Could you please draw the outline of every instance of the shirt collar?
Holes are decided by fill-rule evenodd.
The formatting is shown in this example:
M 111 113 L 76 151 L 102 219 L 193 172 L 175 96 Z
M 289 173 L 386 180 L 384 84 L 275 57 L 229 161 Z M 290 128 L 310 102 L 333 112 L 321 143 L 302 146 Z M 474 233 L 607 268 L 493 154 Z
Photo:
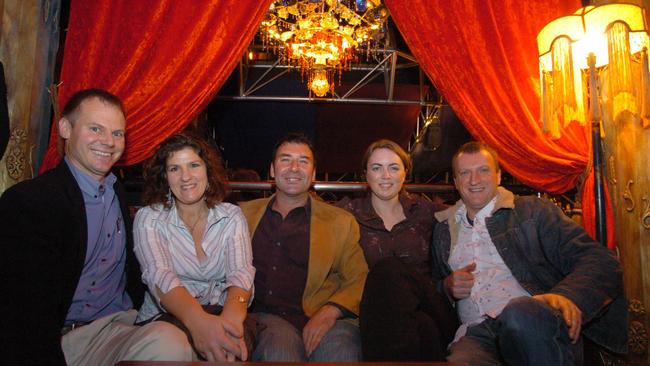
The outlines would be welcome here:
M 483 221 L 486 217 L 490 217 L 494 209 L 497 199 L 498 195 L 495 195 L 486 205 L 477 212 L 474 218 L 473 222 L 479 221 Z M 463 204 L 461 199 L 461 203 L 455 213 L 455 219 L 457 223 L 461 223 L 467 226 L 472 226 L 469 221 L 467 214 L 467 209 L 465 204 Z
M 165 209 L 165 207 L 161 204 L 156 205 L 155 210 L 161 210 L 167 214 L 160 215 L 158 219 L 168 224 L 176 226 L 185 226 L 180 217 L 176 204 L 174 203 L 169 209 Z M 207 227 L 225 218 L 230 217 L 228 210 L 224 207 L 223 203 L 217 203 L 214 208 L 209 209 L 207 219 Z
M 514 205 L 515 197 L 513 193 L 504 188 L 499 186 L 497 189 L 496 201 L 491 214 L 499 210 L 504 209 L 513 209 Z M 434 213 L 435 218 L 440 222 L 442 222 L 454 219 L 456 214 L 461 206 L 465 206 L 462 200 L 458 200 L 455 205 L 444 210 Z
M 82 192 L 92 196 L 100 196 L 104 194 L 107 189 L 111 190 L 117 178 L 111 171 L 101 183 L 81 170 L 77 167 L 65 155 L 64 159 L 74 177 Z
M 292 209 L 287 215 L 287 216 L 292 212 L 295 210 L 304 210 L 305 213 L 307 217 L 310 217 L 311 213 L 311 202 L 312 198 L 310 194 L 307 200 L 305 204 L 305 205 Z M 276 199 L 277 198 L 274 194 L 269 201 L 267 205 L 266 211 L 265 214 L 268 212 L 277 212 L 272 209 L 272 207 Z
M 383 221 L 376 212 L 372 204 L 372 193 L 368 193 L 361 201 L 361 204 L 356 211 L 357 221 L 372 225 L 373 222 L 378 225 L 378 228 L 384 229 Z M 406 194 L 399 194 L 399 201 L 403 209 L 405 217 L 408 219 L 418 204 L 417 200 Z

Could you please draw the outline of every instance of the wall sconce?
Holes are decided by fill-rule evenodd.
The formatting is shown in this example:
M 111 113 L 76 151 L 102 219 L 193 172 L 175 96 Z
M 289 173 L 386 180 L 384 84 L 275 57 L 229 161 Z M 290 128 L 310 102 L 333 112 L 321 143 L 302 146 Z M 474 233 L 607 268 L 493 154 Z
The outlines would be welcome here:
M 626 110 L 641 114 L 644 121 L 650 121 L 646 116 L 650 110 L 650 78 L 647 52 L 649 41 L 645 10 L 637 5 L 617 3 L 581 8 L 573 14 L 556 19 L 546 25 L 537 36 L 539 57 L 542 123 L 545 131 L 553 138 L 559 138 L 563 127 L 574 121 L 584 125 L 587 118 L 587 110 L 592 123 L 592 153 L 595 188 L 597 240 L 605 244 L 607 240 L 606 229 L 604 184 L 602 176 L 601 125 L 603 110 L 613 121 L 620 111 Z M 608 99 L 605 103 L 600 96 L 604 87 L 607 91 Z M 607 83 L 603 82 L 598 75 L 604 72 L 608 72 Z M 640 77 L 634 77 L 635 70 L 639 70 Z

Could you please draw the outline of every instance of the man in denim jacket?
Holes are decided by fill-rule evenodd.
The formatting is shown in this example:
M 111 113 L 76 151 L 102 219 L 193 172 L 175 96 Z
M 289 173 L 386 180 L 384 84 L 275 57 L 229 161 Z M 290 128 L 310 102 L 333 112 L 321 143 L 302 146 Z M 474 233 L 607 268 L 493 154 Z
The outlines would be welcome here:
M 462 146 L 452 160 L 455 185 L 462 198 L 453 207 L 435 214 L 438 221 L 433 235 L 434 279 L 439 281 L 439 288 L 454 300 L 462 324 L 450 346 L 450 361 L 473 365 L 581 365 L 583 360 L 582 335 L 613 352 L 622 353 L 627 352 L 627 303 L 624 297 L 620 264 L 611 252 L 588 236 L 582 228 L 563 214 L 553 203 L 533 197 L 518 197 L 500 186 L 500 171 L 496 154 L 490 147 L 477 142 L 471 142 Z

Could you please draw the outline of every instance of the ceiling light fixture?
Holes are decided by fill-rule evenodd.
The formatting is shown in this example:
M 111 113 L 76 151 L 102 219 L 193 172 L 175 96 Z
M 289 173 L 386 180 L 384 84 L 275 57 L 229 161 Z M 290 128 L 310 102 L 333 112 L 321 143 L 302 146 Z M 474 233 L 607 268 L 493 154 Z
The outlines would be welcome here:
M 303 76 L 307 74 L 310 91 L 320 97 L 334 91 L 334 79 L 337 74 L 340 84 L 341 72 L 349 69 L 351 63 L 357 61 L 357 52 L 365 45 L 368 54 L 371 48 L 383 39 L 386 31 L 386 23 L 389 13 L 380 0 L 276 0 L 272 4 L 260 27 L 263 42 L 265 46 L 270 46 L 280 54 L 286 64 L 299 67 Z

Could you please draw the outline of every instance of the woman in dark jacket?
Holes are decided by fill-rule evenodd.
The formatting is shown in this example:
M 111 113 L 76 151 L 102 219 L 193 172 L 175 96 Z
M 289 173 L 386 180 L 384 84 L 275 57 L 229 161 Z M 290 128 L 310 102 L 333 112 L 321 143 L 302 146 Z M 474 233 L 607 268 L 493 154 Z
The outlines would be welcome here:
M 353 213 L 359 224 L 361 233 L 360 242 L 370 269 L 360 309 L 360 324 L 364 361 L 445 361 L 447 344 L 452 340 L 458 324 L 455 311 L 436 289 L 432 281 L 430 242 L 434 223 L 433 213 L 446 207 L 420 196 L 410 195 L 404 191 L 403 184 L 411 165 L 409 156 L 398 144 L 389 140 L 378 140 L 370 145 L 366 151 L 362 164 L 369 188 L 368 196 L 361 198 L 343 200 L 337 205 Z

